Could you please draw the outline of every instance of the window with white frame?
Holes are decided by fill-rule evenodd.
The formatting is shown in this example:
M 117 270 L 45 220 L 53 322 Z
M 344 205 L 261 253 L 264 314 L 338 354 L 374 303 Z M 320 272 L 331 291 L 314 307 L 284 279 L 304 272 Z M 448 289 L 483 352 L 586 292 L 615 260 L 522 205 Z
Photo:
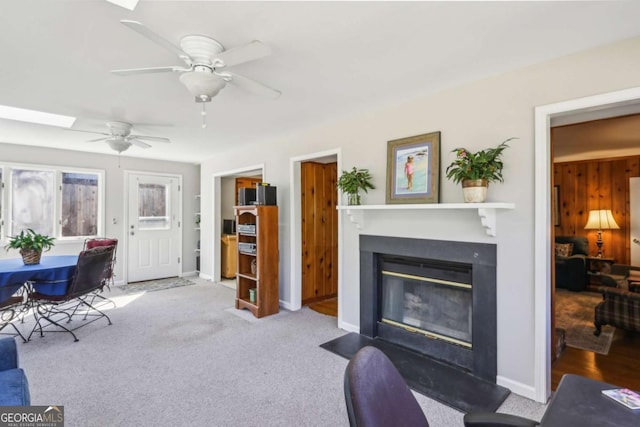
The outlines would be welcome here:
M 70 240 L 102 235 L 104 228 L 104 171 L 94 170 L 28 165 L 16 165 L 6 164 L 0 168 L 0 180 L 5 191 L 0 196 L 0 225 L 3 238 L 17 234 L 22 230 L 30 228 L 39 233 L 62 239 Z

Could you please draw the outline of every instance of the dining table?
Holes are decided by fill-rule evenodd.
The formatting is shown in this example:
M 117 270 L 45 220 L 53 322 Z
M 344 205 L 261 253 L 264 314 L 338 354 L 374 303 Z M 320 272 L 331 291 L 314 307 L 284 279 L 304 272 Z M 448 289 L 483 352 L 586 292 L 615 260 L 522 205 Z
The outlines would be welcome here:
M 0 259 L 0 301 L 4 301 L 15 293 L 28 282 L 34 290 L 42 294 L 49 295 L 64 295 L 75 273 L 78 255 L 49 255 L 47 256 L 42 256 L 39 264 L 25 265 L 22 258 L 16 258 Z

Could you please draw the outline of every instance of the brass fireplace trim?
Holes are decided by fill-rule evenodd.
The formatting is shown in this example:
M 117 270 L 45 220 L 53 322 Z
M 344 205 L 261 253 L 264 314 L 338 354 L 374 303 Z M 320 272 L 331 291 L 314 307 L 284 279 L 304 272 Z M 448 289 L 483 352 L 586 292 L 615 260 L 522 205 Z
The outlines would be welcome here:
M 472 348 L 472 344 L 468 342 L 460 340 L 454 338 L 431 332 L 426 331 L 418 328 L 412 327 L 403 323 L 397 322 L 389 319 L 383 318 L 381 321 L 388 324 L 405 329 L 407 331 L 421 334 L 429 338 L 435 339 L 439 339 L 455 344 L 468 348 Z
M 450 281 L 438 279 L 412 275 L 383 270 L 382 273 L 384 275 L 397 277 L 409 279 L 426 282 L 430 282 L 444 285 L 462 288 L 469 289 L 473 288 L 471 284 Z

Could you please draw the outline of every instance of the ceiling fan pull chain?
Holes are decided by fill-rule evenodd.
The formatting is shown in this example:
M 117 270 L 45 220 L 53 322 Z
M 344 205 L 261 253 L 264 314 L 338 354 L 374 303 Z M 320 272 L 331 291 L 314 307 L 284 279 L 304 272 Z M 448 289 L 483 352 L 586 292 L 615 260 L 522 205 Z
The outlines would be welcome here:
M 206 110 L 205 105 L 206 105 L 203 101 L 202 106 L 202 110 L 201 114 L 202 118 L 202 127 L 203 129 L 206 128 L 207 124 L 206 123 Z

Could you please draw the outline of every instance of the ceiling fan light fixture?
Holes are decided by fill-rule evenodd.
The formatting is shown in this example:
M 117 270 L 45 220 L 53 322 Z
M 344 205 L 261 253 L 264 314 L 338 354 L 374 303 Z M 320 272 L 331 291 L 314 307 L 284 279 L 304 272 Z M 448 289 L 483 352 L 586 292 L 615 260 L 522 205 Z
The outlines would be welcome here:
M 224 79 L 212 73 L 198 72 L 187 72 L 180 75 L 180 80 L 190 93 L 195 97 L 197 102 L 208 102 L 219 93 L 220 90 L 225 87 L 226 83 Z
M 119 153 L 125 151 L 133 145 L 129 142 L 128 142 L 123 139 L 112 139 L 107 141 L 109 146 L 115 151 Z

